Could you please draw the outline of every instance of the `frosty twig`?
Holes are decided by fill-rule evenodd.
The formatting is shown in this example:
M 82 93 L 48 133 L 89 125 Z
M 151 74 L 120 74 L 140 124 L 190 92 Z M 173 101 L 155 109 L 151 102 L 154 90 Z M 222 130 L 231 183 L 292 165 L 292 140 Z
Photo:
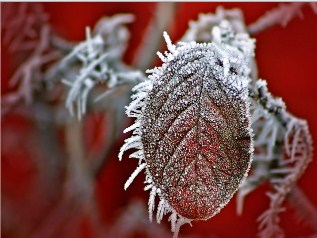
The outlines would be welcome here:
M 288 23 L 290 21 L 295 17 L 298 16 L 303 17 L 303 15 L 301 11 L 304 6 L 309 4 L 316 14 L 317 12 L 317 5 L 316 3 L 300 2 L 295 2 L 293 3 L 281 4 L 276 8 L 272 10 L 269 11 L 261 17 L 255 22 L 248 26 L 248 29 L 249 33 L 253 35 L 265 30 L 275 25 L 280 25 L 284 28 Z

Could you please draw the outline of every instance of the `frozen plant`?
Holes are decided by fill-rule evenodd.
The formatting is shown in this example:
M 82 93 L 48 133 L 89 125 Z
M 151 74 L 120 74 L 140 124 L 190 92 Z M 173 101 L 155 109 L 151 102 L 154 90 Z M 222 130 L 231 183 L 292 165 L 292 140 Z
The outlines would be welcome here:
M 26 213 L 30 214 L 30 221 L 40 216 L 44 218 L 40 226 L 34 223 L 32 228 L 27 222 L 17 232 L 22 231 L 22 236 L 39 237 L 50 237 L 58 227 L 69 222 L 69 217 L 79 212 L 84 213 L 88 210 L 88 215 L 94 222 L 95 229 L 100 236 L 105 232 L 100 220 L 94 191 L 95 187 L 95 179 L 99 176 L 107 161 L 108 154 L 119 135 L 122 127 L 126 122 L 122 116 L 130 87 L 144 78 L 144 73 L 124 63 L 122 59 L 129 37 L 129 33 L 125 25 L 133 21 L 133 16 L 129 14 L 119 14 L 115 16 L 101 18 L 92 31 L 86 27 L 87 40 L 82 42 L 70 42 L 57 35 L 47 18 L 44 22 L 36 21 L 34 45 L 26 50 L 18 53 L 24 57 L 17 57 L 18 66 L 10 81 L 18 84 L 17 90 L 13 90 L 4 96 L 2 102 L 2 117 L 7 118 L 12 115 L 25 116 L 42 130 L 39 146 L 40 150 L 45 152 L 45 157 L 34 156 L 33 160 L 41 173 L 42 177 L 38 185 L 34 187 L 38 190 L 31 195 L 33 200 L 46 198 L 47 202 L 38 205 L 38 210 Z M 78 121 L 74 119 L 64 110 L 65 106 L 80 118 L 87 112 L 93 112 L 100 115 L 101 123 L 110 123 L 103 144 L 103 148 L 99 150 L 97 158 L 91 159 L 84 158 L 87 154 L 84 150 L 82 128 L 86 121 Z M 12 4 L 8 3 L 4 6 L 6 14 L 5 19 L 8 26 L 13 26 L 12 22 L 22 23 L 27 19 L 36 17 L 33 15 L 16 15 L 16 6 L 34 13 L 38 9 L 42 9 L 40 4 L 34 3 Z M 14 212 L 16 207 L 6 206 L 6 218 L 5 229 L 10 229 L 23 214 Z M 58 139 L 57 132 L 58 127 L 65 133 L 65 151 Z M 21 102 L 25 97 L 28 104 L 27 111 Z M 5 36 L 11 33 L 3 28 Z M 50 210 L 45 215 L 40 212 Z M 23 25 L 29 29 L 28 23 Z M 74 212 L 69 213 L 69 207 Z M 24 210 L 29 210 L 26 205 Z
M 128 81 L 133 82 L 133 80 L 142 80 L 143 74 L 138 71 L 134 71 L 127 68 L 120 61 L 123 53 L 126 47 L 126 43 L 129 35 L 126 29 L 122 25 L 133 21 L 133 15 L 125 15 L 121 14 L 114 17 L 101 19 L 96 25 L 93 32 L 93 37 L 89 27 L 86 28 L 86 40 L 78 44 L 60 63 L 60 68 L 73 68 L 73 71 L 68 71 L 63 82 L 70 87 L 70 89 L 66 101 L 66 106 L 69 110 L 71 115 L 73 115 L 76 107 L 78 119 L 81 119 L 82 115 L 86 113 L 86 107 L 88 95 L 89 93 L 97 83 L 105 83 L 110 91 L 112 88 Z M 81 64 L 78 70 L 77 68 L 79 63 Z M 98 101 L 102 96 L 102 95 L 97 98 Z M 105 93 L 108 94 L 109 90 Z
M 316 3 L 294 3 L 281 5 L 267 13 L 249 26 L 245 24 L 241 9 L 226 10 L 219 6 L 214 14 L 200 14 L 198 20 L 190 22 L 187 30 L 178 42 L 172 42 L 167 32 L 171 32 L 170 23 L 177 11 L 178 3 L 159 3 L 132 64 L 126 64 L 123 59 L 130 35 L 127 25 L 133 22 L 134 16 L 129 13 L 103 17 L 91 28 L 87 25 L 85 39 L 79 42 L 70 42 L 56 33 L 41 5 L 37 3 L 5 3 L 2 18 L 3 43 L 16 59 L 15 71 L 10 81 L 15 88 L 2 99 L 2 118 L 12 115 L 25 116 L 39 129 L 36 149 L 41 150 L 45 156 L 36 150 L 32 159 L 41 175 L 32 198 L 41 209 L 32 211 L 32 206 L 23 205 L 21 214 L 8 197 L 4 198 L 4 229 L 10 232 L 18 225 L 17 237 L 54 237 L 64 226 L 72 232 L 80 230 L 80 215 L 90 220 L 96 237 L 115 236 L 126 237 L 135 232 L 152 237 L 168 237 L 168 232 L 160 224 L 150 223 L 153 219 L 160 223 L 167 214 L 174 237 L 178 236 L 181 226 L 196 220 L 207 220 L 219 213 L 235 194 L 237 199 L 237 214 L 242 215 L 246 196 L 267 181 L 271 186 L 271 191 L 267 193 L 270 200 L 269 208 L 258 217 L 259 237 L 284 237 L 280 222 L 280 213 L 284 211 L 284 201 L 289 198 L 301 217 L 306 220 L 317 234 L 317 211 L 297 185 L 312 158 L 312 141 L 307 122 L 291 114 L 282 99 L 272 96 L 265 80 L 259 79 L 254 51 L 256 46 L 255 34 L 277 24 L 284 26 L 293 18 L 301 15 L 301 9 L 306 5 L 316 11 Z M 140 202 L 128 202 L 124 212 L 109 224 L 104 224 L 96 198 L 96 185 L 101 173 L 105 168 L 114 145 L 125 127 L 124 133 L 130 133 L 119 151 L 119 160 L 123 159 L 127 150 L 131 150 L 129 158 L 136 159 L 138 165 L 123 186 L 126 191 L 140 172 L 145 171 L 144 190 L 149 191 L 147 220 L 145 207 Z M 156 50 L 162 65 L 142 72 L 153 63 Z M 13 134 L 6 130 L 12 138 L 4 142 L 3 148 L 12 148 Z M 167 46 L 167 52 L 158 52 L 163 37 Z M 98 135 L 101 142 L 98 149 L 92 148 Z M 41 204 L 37 204 L 36 195 L 48 200 Z M 133 124 L 126 127 L 131 117 L 135 120 Z M 31 142 L 27 140 L 24 146 L 30 149 Z M 107 191 L 107 196 L 113 196 L 113 191 Z M 19 222 L 25 219 L 26 213 L 28 223 Z
M 259 217 L 259 223 L 260 237 L 283 237 L 282 229 L 279 226 L 279 213 L 285 210 L 282 206 L 284 200 L 295 186 L 297 181 L 304 172 L 312 158 L 312 141 L 306 121 L 295 117 L 286 111 L 286 106 L 280 98 L 273 98 L 267 88 L 266 81 L 259 80 L 250 93 L 253 102 L 252 125 L 255 135 L 255 147 L 253 171 L 240 187 L 238 194 L 238 213 L 242 213 L 242 206 L 244 197 L 267 179 L 272 185 L 273 191 L 268 193 L 270 200 L 270 208 Z
M 132 137 L 126 139 L 119 153 L 120 161 L 124 151 L 133 148 L 138 149 L 128 157 L 139 159 L 138 166 L 124 186 L 125 190 L 141 171 L 146 170 L 145 190 L 150 190 L 149 203 L 149 215 L 151 221 L 155 205 L 155 195 L 159 196 L 156 219 L 159 224 L 164 214 L 170 213 L 171 229 L 176 238 L 181 225 L 196 220 L 206 220 L 218 213 L 228 202 L 240 186 L 238 193 L 238 213 L 242 212 L 243 198 L 266 179 L 271 183 L 274 191 L 268 194 L 271 200 L 270 208 L 259 217 L 259 237 L 283 237 L 283 232 L 279 225 L 279 213 L 283 211 L 282 204 L 312 159 L 312 142 L 306 121 L 297 118 L 288 113 L 282 99 L 273 99 L 266 86 L 266 81 L 257 79 L 254 55 L 254 40 L 249 37 L 248 29 L 244 24 L 242 14 L 238 9 L 226 11 L 219 7 L 215 14 L 200 15 L 198 22 L 191 22 L 189 29 L 182 38 L 182 42 L 174 46 L 165 31 L 164 36 L 169 52 L 157 54 L 164 64 L 146 72 L 151 74 L 148 80 L 134 87 L 133 99 L 126 112 L 129 117 L 136 117 L 135 123 L 123 132 L 133 131 Z M 252 158 L 254 159 L 251 175 L 246 178 Z M 264 26 L 269 21 L 261 19 Z

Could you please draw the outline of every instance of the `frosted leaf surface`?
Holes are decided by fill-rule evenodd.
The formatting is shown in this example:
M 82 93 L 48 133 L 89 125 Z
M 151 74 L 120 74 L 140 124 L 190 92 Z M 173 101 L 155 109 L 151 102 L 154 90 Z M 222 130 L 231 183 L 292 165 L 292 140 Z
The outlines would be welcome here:
M 169 56 L 170 60 L 159 69 L 159 73 L 154 73 L 151 78 L 157 78 L 153 83 L 153 89 L 149 92 L 141 121 L 141 138 L 148 170 L 156 186 L 161 189 L 161 194 L 176 211 L 181 216 L 191 219 L 208 219 L 217 213 L 230 200 L 250 166 L 251 144 L 250 125 L 247 98 L 247 90 L 248 80 L 239 72 L 241 66 L 238 60 L 227 51 L 213 44 L 203 44 L 189 43 L 178 48 Z
M 125 151 L 133 148 L 138 149 L 128 157 L 139 160 L 139 165 L 145 166 L 145 191 L 150 189 L 149 208 L 149 215 L 151 222 L 155 211 L 155 197 L 159 198 L 156 214 L 158 224 L 167 213 L 171 213 L 170 218 L 172 229 L 173 237 L 177 237 L 181 226 L 196 219 L 205 220 L 217 214 L 229 201 L 247 174 L 251 163 L 252 145 L 252 136 L 248 93 L 249 77 L 249 59 L 253 54 L 253 47 L 247 52 L 240 49 L 238 45 L 231 45 L 221 41 L 210 43 L 196 43 L 196 42 L 173 44 L 168 35 L 163 33 L 169 52 L 158 53 L 159 58 L 163 61 L 163 65 L 147 71 L 150 75 L 148 79 L 133 88 L 132 102 L 126 108 L 126 115 L 136 118 L 135 123 L 124 131 L 133 131 L 130 139 L 126 139 L 120 150 L 119 157 L 120 161 Z M 230 30 L 225 26 L 219 26 L 219 32 Z M 132 177 L 140 171 L 138 166 Z M 131 176 L 128 182 L 132 181 Z

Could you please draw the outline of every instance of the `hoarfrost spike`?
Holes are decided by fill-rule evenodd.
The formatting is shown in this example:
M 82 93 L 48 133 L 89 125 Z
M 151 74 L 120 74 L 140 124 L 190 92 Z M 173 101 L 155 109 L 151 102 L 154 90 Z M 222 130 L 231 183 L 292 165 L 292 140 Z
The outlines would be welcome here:
M 126 182 L 124 186 L 125 191 L 130 185 L 138 174 L 146 167 L 146 163 L 142 163 L 144 164 L 139 165 L 129 178 Z

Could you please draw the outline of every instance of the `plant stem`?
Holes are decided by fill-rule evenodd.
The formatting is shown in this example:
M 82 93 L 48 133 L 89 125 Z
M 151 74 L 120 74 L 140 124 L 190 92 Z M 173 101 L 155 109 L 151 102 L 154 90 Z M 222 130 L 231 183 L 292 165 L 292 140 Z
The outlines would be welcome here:
M 280 4 L 275 8 L 267 12 L 262 16 L 255 22 L 248 26 L 248 30 L 251 35 L 253 35 L 268 29 L 269 28 L 275 25 L 280 25 L 284 27 L 295 17 L 299 15 L 300 16 L 302 16 L 301 11 L 301 9 L 308 3 L 303 3 L 299 2 L 297 3 L 293 2 L 295 3 L 284 4 Z M 312 9 L 314 6 L 312 3 L 311 5 Z
M 162 35 L 163 31 L 168 30 L 170 23 L 173 19 L 177 8 L 177 3 L 173 2 L 159 2 L 157 4 L 156 11 L 153 18 L 150 23 L 147 29 L 140 45 L 141 46 L 138 51 L 133 61 L 133 65 L 141 70 L 144 70 L 150 67 L 153 61 L 153 56 L 160 47 L 160 45 L 163 39 Z

